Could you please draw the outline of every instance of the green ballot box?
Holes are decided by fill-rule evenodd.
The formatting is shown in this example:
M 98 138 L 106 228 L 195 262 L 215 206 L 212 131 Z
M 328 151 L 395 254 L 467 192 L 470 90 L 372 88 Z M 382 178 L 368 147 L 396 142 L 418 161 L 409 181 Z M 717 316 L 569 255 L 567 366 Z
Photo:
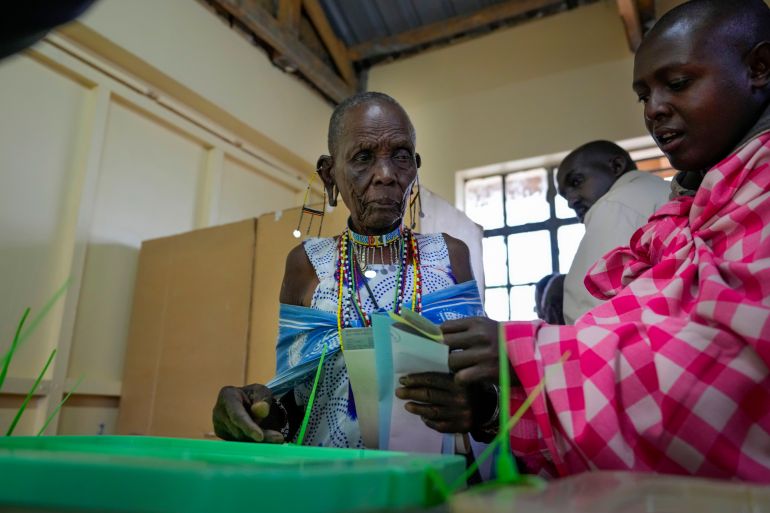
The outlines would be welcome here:
M 456 456 L 410 455 L 405 453 L 148 437 L 114 436 L 60 436 L 56 437 L 0 437 L 0 510 L 132 512 L 170 512 L 201 513 L 299 511 L 307 513 L 346 512 L 432 506 L 442 501 L 433 484 L 436 474 L 448 482 L 456 479 L 464 471 L 464 459 Z

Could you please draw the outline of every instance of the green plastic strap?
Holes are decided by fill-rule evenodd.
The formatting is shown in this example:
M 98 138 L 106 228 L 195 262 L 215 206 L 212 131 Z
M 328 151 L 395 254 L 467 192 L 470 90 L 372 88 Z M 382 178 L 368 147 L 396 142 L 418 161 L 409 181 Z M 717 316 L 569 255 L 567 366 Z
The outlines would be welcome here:
M 43 307 L 37 315 L 29 323 L 24 331 L 19 334 L 17 346 L 19 346 L 29 337 L 52 308 L 59 298 L 63 295 L 70 285 L 70 278 L 67 278 L 64 283 L 54 294 Z M 9 361 L 12 356 L 10 352 L 4 355 L 0 365 L 4 365 Z
M 500 451 L 497 461 L 497 481 L 507 483 L 514 483 L 520 481 L 520 475 L 516 466 L 515 460 L 512 455 L 510 449 L 510 439 L 509 435 L 510 431 L 509 423 L 510 411 L 510 381 L 508 355 L 503 331 L 504 327 L 504 323 L 499 323 L 498 333 L 499 367 L 500 407 L 499 422 L 499 433 L 502 437 L 500 444 Z
M 532 404 L 537 397 L 543 390 L 545 386 L 544 380 L 542 380 L 533 390 L 507 423 L 504 430 L 498 433 L 481 454 L 472 464 L 451 486 L 452 491 L 458 491 L 477 470 L 479 466 L 491 456 L 493 452 L 501 443 L 504 438 L 509 440 L 509 432 L 520 420 Z
M 324 344 L 315 376 L 314 381 L 309 399 L 296 443 L 298 445 L 302 445 L 312 410 L 320 378 L 322 372 L 323 364 L 327 350 L 327 344 Z
M 538 384 L 533 389 L 510 419 L 506 423 L 492 441 L 482 453 L 464 473 L 450 487 L 453 492 L 458 491 L 476 471 L 481 464 L 488 459 L 496 448 L 505 440 L 508 447 L 510 444 L 510 431 L 520 420 L 536 399 L 545 389 L 545 376 L 543 376 Z M 571 351 L 567 350 L 562 356 L 559 363 L 563 365 L 566 360 L 570 357 Z M 498 476 L 497 482 L 502 482 Z M 518 482 L 522 482 L 520 475 Z
M 38 376 L 29 392 L 27 394 L 24 400 L 6 433 L 6 436 L 11 436 L 15 428 L 41 381 L 52 361 L 58 349 L 53 349 L 44 367 Z
M 49 416 L 44 423 L 42 427 L 37 434 L 37 436 L 41 436 L 46 430 L 48 426 L 64 404 L 69 398 L 76 390 L 84 379 L 85 375 L 81 375 L 78 380 L 67 394 L 59 403 L 53 411 Z
M 446 502 L 451 496 L 452 492 L 447 485 L 446 482 L 437 470 L 431 466 L 426 469 L 426 476 L 430 484 L 433 485 L 434 490 L 440 495 L 442 502 Z
M 25 310 L 19 323 L 13 340 L 9 350 L 3 359 L 2 370 L 0 370 L 0 391 L 2 387 L 6 378 L 9 366 L 18 346 L 22 329 L 27 318 L 30 312 L 30 308 L 28 306 Z

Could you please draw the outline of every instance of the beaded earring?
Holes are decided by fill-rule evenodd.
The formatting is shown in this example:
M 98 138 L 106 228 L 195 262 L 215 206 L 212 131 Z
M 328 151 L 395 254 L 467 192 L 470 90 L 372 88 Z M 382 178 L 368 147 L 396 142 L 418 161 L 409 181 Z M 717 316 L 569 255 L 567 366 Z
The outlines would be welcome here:
M 413 193 L 409 203 L 410 219 L 411 217 L 410 229 L 415 230 L 417 223 L 417 216 L 424 219 L 425 215 L 422 209 L 420 193 L 419 174 L 415 177 L 415 182 L 412 189 Z
M 312 186 L 315 176 L 312 177 L 308 184 L 304 198 L 297 227 L 293 232 L 293 236 L 296 238 L 301 238 L 302 234 L 301 229 L 304 216 L 306 214 L 310 216 L 310 220 L 307 227 L 306 235 L 309 235 L 313 222 L 313 218 L 319 217 L 320 221 L 318 231 L 318 237 L 320 237 L 323 225 L 323 221 L 325 213 L 327 197 L 325 187 L 323 190 L 323 201 L 320 209 L 312 208 L 309 202 L 312 191 Z

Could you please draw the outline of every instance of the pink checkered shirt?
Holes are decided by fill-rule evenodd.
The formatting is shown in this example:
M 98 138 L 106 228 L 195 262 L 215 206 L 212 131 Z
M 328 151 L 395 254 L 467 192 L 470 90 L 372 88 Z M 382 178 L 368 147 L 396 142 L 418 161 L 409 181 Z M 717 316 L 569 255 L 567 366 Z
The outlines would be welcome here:
M 544 376 L 546 388 L 511 434 L 512 450 L 533 470 L 561 476 L 594 469 L 650 471 L 770 482 L 770 241 L 770 132 L 755 138 L 709 171 L 695 197 L 681 197 L 663 206 L 633 236 L 628 247 L 615 249 L 595 264 L 584 281 L 591 293 L 608 300 L 579 319 L 575 326 L 553 326 L 538 322 L 508 322 L 504 327 L 510 359 L 522 386 L 513 389 L 512 409 L 516 408 Z M 572 353 L 563 365 L 558 361 L 568 349 Z

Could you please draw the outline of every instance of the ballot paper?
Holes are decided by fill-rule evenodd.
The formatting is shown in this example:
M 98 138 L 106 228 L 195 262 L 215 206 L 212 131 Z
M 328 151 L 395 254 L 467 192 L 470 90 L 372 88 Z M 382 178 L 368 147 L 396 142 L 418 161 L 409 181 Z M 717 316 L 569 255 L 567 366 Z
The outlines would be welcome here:
M 379 447 L 379 395 L 376 371 L 373 328 L 347 328 L 342 331 L 342 336 L 344 348 L 344 358 L 353 394 L 359 426 L 365 447 L 369 449 L 375 449 Z
M 393 399 L 390 411 L 390 427 L 387 446 L 389 450 L 424 453 L 441 453 L 444 446 L 444 435 L 426 426 L 419 416 L 408 412 L 405 408 L 406 401 L 395 397 L 395 391 L 399 386 L 399 379 L 404 375 L 426 372 L 437 372 L 448 373 L 448 346 L 425 337 L 416 330 L 398 322 L 390 327 L 390 332 L 393 372 L 393 385 L 390 391 Z
M 426 453 L 454 452 L 453 435 L 443 435 L 427 427 L 419 416 L 410 413 L 404 408 L 406 401 L 395 398 L 395 390 L 400 386 L 399 380 L 403 375 L 426 372 L 448 372 L 448 347 L 440 342 L 440 330 L 426 319 L 415 318 L 416 314 L 392 318 L 387 314 L 372 314 L 372 328 L 350 328 L 343 330 L 344 357 L 354 398 L 359 425 L 365 448 Z
M 376 373 L 378 387 L 379 421 L 378 448 L 385 450 L 389 449 L 388 444 L 391 422 L 391 411 L 394 397 L 394 387 L 393 364 L 390 337 L 390 329 L 394 322 L 388 314 L 376 313 L 371 316 L 374 338 Z

